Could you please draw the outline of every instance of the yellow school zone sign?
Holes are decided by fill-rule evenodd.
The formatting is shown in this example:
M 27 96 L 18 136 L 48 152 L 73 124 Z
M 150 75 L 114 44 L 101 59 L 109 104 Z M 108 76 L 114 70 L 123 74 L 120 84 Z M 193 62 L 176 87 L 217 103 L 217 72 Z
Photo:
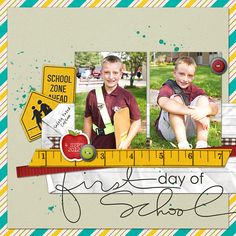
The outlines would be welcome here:
M 29 97 L 21 117 L 21 122 L 24 130 L 26 134 L 28 140 L 31 141 L 35 140 L 41 137 L 42 123 L 42 118 L 43 118 L 54 109 L 55 109 L 59 102 L 52 99 L 41 94 L 36 92 L 32 92 Z
M 48 66 L 44 66 L 43 73 L 43 94 L 51 98 L 60 102 L 61 103 L 74 103 L 75 101 L 75 97 L 76 75 L 76 71 L 74 67 L 64 67 Z

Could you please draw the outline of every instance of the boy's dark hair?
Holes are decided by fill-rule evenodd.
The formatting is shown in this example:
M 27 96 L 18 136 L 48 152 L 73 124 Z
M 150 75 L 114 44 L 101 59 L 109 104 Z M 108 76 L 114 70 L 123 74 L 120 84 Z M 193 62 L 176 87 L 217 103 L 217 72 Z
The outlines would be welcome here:
M 103 64 L 107 62 L 112 63 L 120 63 L 122 66 L 123 64 L 121 60 L 118 56 L 113 55 L 109 55 L 105 57 L 102 62 L 102 67 L 103 65 Z
M 187 56 L 183 56 L 181 57 L 180 57 L 176 60 L 175 65 L 175 69 L 177 69 L 178 65 L 184 63 L 188 65 L 193 65 L 196 69 L 197 65 L 195 61 L 192 57 Z

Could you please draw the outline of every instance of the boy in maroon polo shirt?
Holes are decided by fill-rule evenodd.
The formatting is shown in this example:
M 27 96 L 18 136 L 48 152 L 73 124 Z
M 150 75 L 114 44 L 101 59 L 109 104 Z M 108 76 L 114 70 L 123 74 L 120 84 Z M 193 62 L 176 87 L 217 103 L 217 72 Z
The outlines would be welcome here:
M 187 139 L 189 137 L 197 136 L 196 148 L 204 148 L 209 146 L 207 142 L 210 123 L 210 119 L 209 116 L 216 115 L 218 111 L 218 107 L 207 95 L 204 90 L 192 84 L 197 66 L 193 58 L 189 57 L 181 57 L 176 61 L 173 75 L 177 84 L 182 90 L 185 95 L 183 96 L 176 94 L 172 88 L 168 84 L 164 84 L 161 88 L 158 95 L 157 102 L 161 108 L 161 112 L 158 123 L 158 129 L 166 140 L 170 141 L 176 139 L 179 149 L 190 149 L 191 147 Z M 183 97 L 187 97 L 190 105 L 186 105 L 184 101 Z
M 118 83 L 122 75 L 122 69 L 123 65 L 120 59 L 117 56 L 111 55 L 104 58 L 102 63 L 101 76 L 104 81 L 102 88 L 102 92 L 108 113 L 112 124 L 113 124 L 113 117 L 117 109 L 128 107 L 130 113 L 131 125 L 126 139 L 119 145 L 118 149 L 127 149 L 130 145 L 132 140 L 137 133 L 141 125 L 140 114 L 139 108 L 136 101 L 135 97 L 131 93 L 124 89 L 119 86 Z M 96 148 L 115 149 L 116 147 L 115 136 L 114 131 L 106 135 L 104 131 L 105 127 L 104 123 L 98 104 L 95 90 L 89 91 L 86 101 L 86 105 L 84 119 L 84 131 L 88 136 L 90 140 L 92 145 Z M 93 130 L 93 123 L 98 129 Z

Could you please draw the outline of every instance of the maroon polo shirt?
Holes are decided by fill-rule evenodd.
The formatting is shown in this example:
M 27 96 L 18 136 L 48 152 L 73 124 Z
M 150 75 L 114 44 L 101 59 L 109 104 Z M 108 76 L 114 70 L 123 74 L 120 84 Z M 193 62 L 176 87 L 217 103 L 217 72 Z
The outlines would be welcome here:
M 106 91 L 104 85 L 103 85 L 102 89 L 105 103 L 113 125 L 113 117 L 115 112 L 114 110 L 118 108 L 123 108 L 128 107 L 130 112 L 130 120 L 140 120 L 140 111 L 138 105 L 134 96 L 128 91 L 124 89 L 119 86 L 109 95 Z M 86 105 L 84 117 L 92 117 L 92 121 L 97 127 L 101 128 L 105 128 L 100 112 L 97 106 L 97 101 L 96 97 L 95 90 L 91 90 L 88 94 L 86 101 Z M 92 129 L 91 144 L 97 149 L 101 148 L 108 149 L 116 149 L 115 137 L 114 133 L 106 135 L 98 136 Z
M 202 95 L 206 95 L 206 92 L 202 89 L 198 87 L 193 84 L 190 84 L 186 89 L 182 89 L 184 93 L 188 96 L 190 102 L 192 102 L 197 96 Z M 164 85 L 160 88 L 158 97 L 157 98 L 157 104 L 160 97 L 166 97 L 170 98 L 174 93 L 174 92 L 170 86 L 166 84 L 167 85 Z

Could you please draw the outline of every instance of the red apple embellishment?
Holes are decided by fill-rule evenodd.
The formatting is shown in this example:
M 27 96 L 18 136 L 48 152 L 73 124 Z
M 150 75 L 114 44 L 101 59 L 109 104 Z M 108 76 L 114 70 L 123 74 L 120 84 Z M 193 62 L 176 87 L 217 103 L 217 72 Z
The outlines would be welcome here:
M 61 137 L 60 142 L 60 150 L 63 155 L 67 160 L 72 161 L 81 161 L 82 159 L 80 156 L 80 151 L 81 147 L 87 144 L 89 144 L 89 140 L 88 136 L 80 131 L 75 131 L 69 130 L 67 134 Z

